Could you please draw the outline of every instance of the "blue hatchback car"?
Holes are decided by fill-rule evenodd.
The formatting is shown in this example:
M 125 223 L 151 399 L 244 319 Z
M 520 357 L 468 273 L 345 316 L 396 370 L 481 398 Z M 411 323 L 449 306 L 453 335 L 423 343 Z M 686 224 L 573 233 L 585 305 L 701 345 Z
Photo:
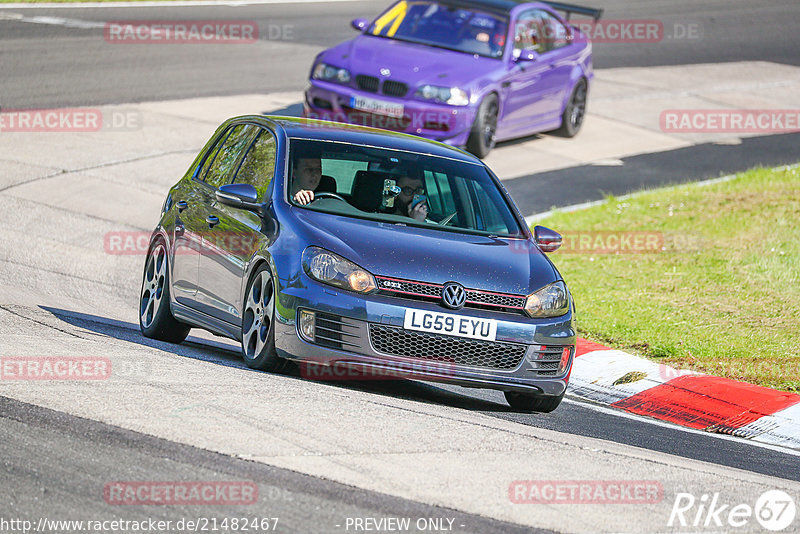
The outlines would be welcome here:
M 593 76 L 591 43 L 587 35 L 568 22 L 572 13 L 599 20 L 602 10 L 555 2 L 531 2 L 516 0 L 399 0 L 373 21 L 358 18 L 351 23 L 361 34 L 319 54 L 311 68 L 304 109 L 306 116 L 400 131 L 468 148 L 471 153 L 483 158 L 497 142 L 553 129 L 570 138 L 578 133 L 585 115 L 589 85 Z
M 275 372 L 284 370 L 290 361 L 300 362 L 302 369 L 343 369 L 359 371 L 361 377 L 411 378 L 502 390 L 513 408 L 530 411 L 553 411 L 566 391 L 576 341 L 572 298 L 561 276 L 544 252 L 556 250 L 562 240 L 557 233 L 539 226 L 532 234 L 498 179 L 480 159 L 452 147 L 408 135 L 336 123 L 293 118 L 247 116 L 230 119 L 220 126 L 182 179 L 170 189 L 150 243 L 144 269 L 140 302 L 140 329 L 146 337 L 181 343 L 193 326 L 241 341 L 244 360 L 249 367 Z

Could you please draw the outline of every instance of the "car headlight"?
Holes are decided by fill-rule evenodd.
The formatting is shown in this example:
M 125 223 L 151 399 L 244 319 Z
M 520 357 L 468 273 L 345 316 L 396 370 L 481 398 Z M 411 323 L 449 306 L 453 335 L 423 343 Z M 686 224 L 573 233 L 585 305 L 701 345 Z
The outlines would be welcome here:
M 416 96 L 428 100 L 433 100 L 457 106 L 465 106 L 469 104 L 469 97 L 466 91 L 455 87 L 442 87 L 430 85 L 424 85 L 415 92 Z
M 569 311 L 570 303 L 569 293 L 563 281 L 559 281 L 548 285 L 541 289 L 527 296 L 525 310 L 528 315 L 535 318 L 545 318 L 562 316 Z
M 351 78 L 349 71 L 347 69 L 335 67 L 321 62 L 314 67 L 311 78 L 326 81 L 331 81 L 344 84 L 349 83 Z
M 311 246 L 305 249 L 302 258 L 303 268 L 310 277 L 320 282 L 344 289 L 364 293 L 369 293 L 377 289 L 376 281 L 372 274 L 346 259 L 338 255 L 318 247 Z

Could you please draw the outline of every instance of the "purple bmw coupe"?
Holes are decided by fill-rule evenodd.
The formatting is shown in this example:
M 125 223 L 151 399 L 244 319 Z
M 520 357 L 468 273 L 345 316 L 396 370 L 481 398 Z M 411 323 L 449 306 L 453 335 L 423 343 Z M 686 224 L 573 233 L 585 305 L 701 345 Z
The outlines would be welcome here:
M 520 2 L 513 0 L 399 0 L 372 22 L 358 18 L 351 23 L 361 34 L 316 56 L 304 102 L 304 116 L 339 121 L 410 133 L 464 148 L 482 158 L 500 141 L 552 130 L 570 138 L 579 132 L 586 110 L 588 87 L 593 76 L 591 44 L 587 36 L 568 22 L 572 13 L 599 19 L 601 10 L 552 2 Z

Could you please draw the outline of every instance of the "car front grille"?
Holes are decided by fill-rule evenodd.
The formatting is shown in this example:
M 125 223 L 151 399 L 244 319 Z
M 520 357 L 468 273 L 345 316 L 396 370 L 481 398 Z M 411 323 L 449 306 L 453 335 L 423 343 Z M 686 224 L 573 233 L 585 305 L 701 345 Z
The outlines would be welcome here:
M 314 342 L 320 345 L 332 348 L 341 349 L 349 347 L 358 347 L 357 343 L 358 337 L 358 327 L 353 324 L 349 324 L 346 319 L 337 315 L 321 312 L 316 312 Z
M 382 294 L 415 300 L 441 301 L 442 285 L 376 276 L 379 289 Z M 467 299 L 464 307 L 470 308 L 489 309 L 513 313 L 524 314 L 524 309 L 526 297 L 522 296 L 499 293 L 467 288 Z
M 383 81 L 382 90 L 383 94 L 390 96 L 397 97 L 403 97 L 407 94 L 408 90 L 407 84 L 400 82 L 389 80 Z
M 379 84 L 379 79 L 376 77 L 365 75 L 357 75 L 355 79 L 357 87 L 362 90 L 369 92 L 376 93 L 378 92 Z
M 442 362 L 493 369 L 510 370 L 515 369 L 520 363 L 527 349 L 526 345 L 510 343 L 482 341 L 435 334 L 408 331 L 402 328 L 375 324 L 369 324 L 370 340 L 375 351 L 388 355 Z

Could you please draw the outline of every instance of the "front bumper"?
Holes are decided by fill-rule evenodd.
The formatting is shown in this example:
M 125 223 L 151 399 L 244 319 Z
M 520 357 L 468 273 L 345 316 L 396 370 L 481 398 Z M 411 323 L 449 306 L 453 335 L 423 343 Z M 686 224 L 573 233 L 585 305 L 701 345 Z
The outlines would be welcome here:
M 329 120 L 402 132 L 444 142 L 453 146 L 465 146 L 475 118 L 476 110 L 472 105 L 464 106 L 454 106 L 410 99 L 393 97 L 382 94 L 363 91 L 352 87 L 312 79 L 310 87 L 305 92 L 304 115 L 308 118 Z M 357 110 L 351 107 L 352 97 L 364 97 L 404 105 L 404 116 L 400 118 Z
M 576 341 L 572 313 L 554 319 L 536 320 L 509 313 L 463 308 L 455 314 L 498 320 L 496 344 L 524 346 L 524 354 L 514 365 L 504 358 L 504 369 L 465 362 L 460 352 L 452 352 L 453 358 L 441 358 L 441 347 L 450 347 L 459 351 L 458 344 L 465 339 L 403 330 L 404 310 L 411 308 L 439 312 L 450 312 L 437 304 L 380 295 L 359 295 L 321 285 L 303 276 L 309 285 L 302 289 L 287 287 L 281 296 L 288 304 L 276 322 L 276 348 L 282 357 L 316 366 L 302 367 L 304 376 L 313 379 L 382 379 L 405 378 L 446 382 L 466 386 L 551 396 L 561 395 L 566 389 Z M 301 309 L 312 310 L 331 320 L 344 324 L 340 330 L 346 335 L 332 336 L 345 342 L 337 344 L 326 341 L 308 342 L 298 332 L 298 314 Z M 420 353 L 416 358 L 386 353 L 386 338 L 377 339 L 379 332 L 398 334 L 397 340 L 408 339 L 409 335 L 435 340 L 438 354 Z M 559 358 L 565 348 L 569 353 L 569 361 L 565 371 L 557 375 L 555 371 L 541 369 L 540 358 Z M 336 367 L 357 370 L 358 374 L 332 372 Z M 324 323 L 327 327 L 336 326 L 332 323 Z

